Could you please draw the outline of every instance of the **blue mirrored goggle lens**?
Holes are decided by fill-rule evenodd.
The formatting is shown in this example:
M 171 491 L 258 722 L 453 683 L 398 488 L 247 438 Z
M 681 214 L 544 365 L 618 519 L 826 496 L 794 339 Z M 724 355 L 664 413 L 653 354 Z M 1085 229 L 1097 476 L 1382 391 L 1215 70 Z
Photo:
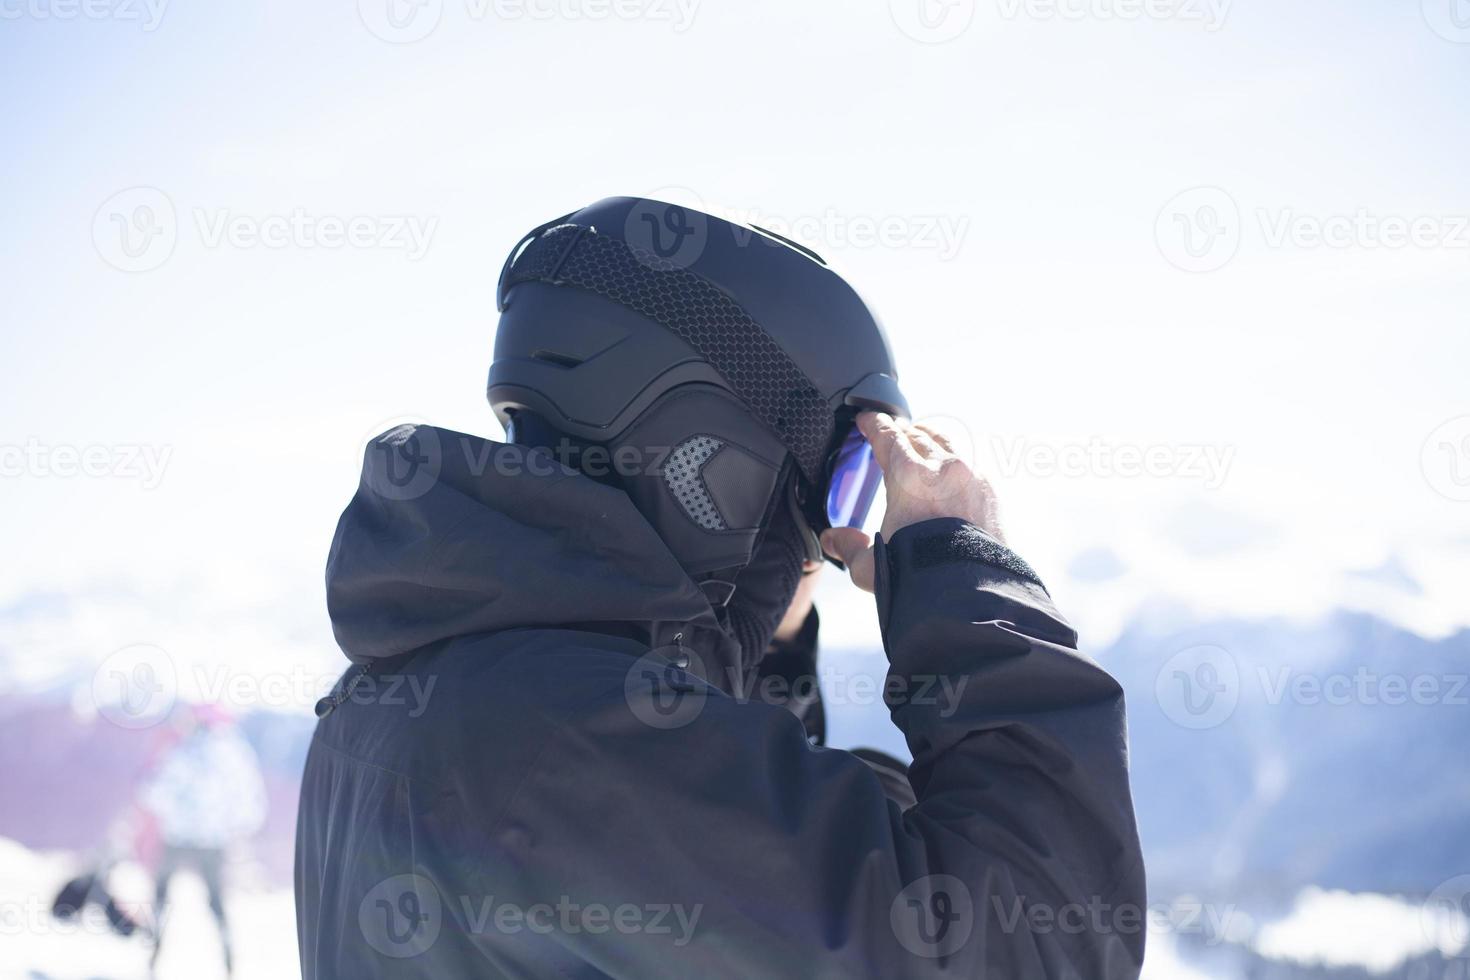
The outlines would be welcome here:
M 836 453 L 826 504 L 827 516 L 831 527 L 862 527 L 882 480 L 882 473 L 874 458 L 871 447 L 858 429 L 852 428 Z

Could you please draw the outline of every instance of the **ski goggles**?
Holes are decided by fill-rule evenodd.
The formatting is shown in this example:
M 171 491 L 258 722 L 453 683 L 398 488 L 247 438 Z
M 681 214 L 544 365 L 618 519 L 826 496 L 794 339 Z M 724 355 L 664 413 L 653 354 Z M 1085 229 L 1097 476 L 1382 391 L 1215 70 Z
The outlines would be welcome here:
M 828 525 L 832 527 L 862 527 L 880 488 L 883 476 L 870 444 L 854 423 L 850 428 L 831 458 L 825 508 Z

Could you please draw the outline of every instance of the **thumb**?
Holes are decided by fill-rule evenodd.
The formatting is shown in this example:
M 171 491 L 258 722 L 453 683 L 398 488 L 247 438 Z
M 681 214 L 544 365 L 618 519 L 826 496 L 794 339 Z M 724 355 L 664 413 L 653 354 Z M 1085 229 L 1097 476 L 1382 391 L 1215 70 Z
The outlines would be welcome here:
M 853 581 L 858 587 L 870 592 L 874 591 L 873 554 L 870 537 L 860 529 L 848 527 L 828 528 L 821 536 L 821 542 L 824 552 L 845 565 Z

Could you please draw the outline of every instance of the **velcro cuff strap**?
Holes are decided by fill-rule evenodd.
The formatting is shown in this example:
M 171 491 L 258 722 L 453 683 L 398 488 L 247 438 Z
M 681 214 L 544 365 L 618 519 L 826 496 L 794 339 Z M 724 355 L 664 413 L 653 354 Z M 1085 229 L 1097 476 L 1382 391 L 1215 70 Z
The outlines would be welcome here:
M 1007 571 L 1044 589 L 1044 585 L 1037 574 L 1025 560 L 993 537 L 973 525 L 958 519 L 930 520 L 903 530 L 910 531 L 914 536 L 907 544 L 909 560 L 913 568 L 924 568 L 951 562 L 978 561 Z

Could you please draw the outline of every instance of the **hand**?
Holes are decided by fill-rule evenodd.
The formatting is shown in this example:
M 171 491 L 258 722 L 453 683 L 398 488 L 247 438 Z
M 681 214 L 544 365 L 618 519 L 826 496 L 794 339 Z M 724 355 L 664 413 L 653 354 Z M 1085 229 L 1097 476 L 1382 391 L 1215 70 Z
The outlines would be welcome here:
M 888 540 L 901 528 L 933 518 L 948 517 L 964 519 L 1003 542 L 995 494 L 987 480 L 975 474 L 967 462 L 957 455 L 949 439 L 927 424 L 910 422 L 881 413 L 862 413 L 856 423 L 873 448 L 875 458 L 883 473 L 887 507 L 880 533 Z M 854 583 L 868 592 L 874 591 L 874 553 L 870 537 L 858 528 L 830 528 L 820 536 L 825 553 L 845 564 Z

